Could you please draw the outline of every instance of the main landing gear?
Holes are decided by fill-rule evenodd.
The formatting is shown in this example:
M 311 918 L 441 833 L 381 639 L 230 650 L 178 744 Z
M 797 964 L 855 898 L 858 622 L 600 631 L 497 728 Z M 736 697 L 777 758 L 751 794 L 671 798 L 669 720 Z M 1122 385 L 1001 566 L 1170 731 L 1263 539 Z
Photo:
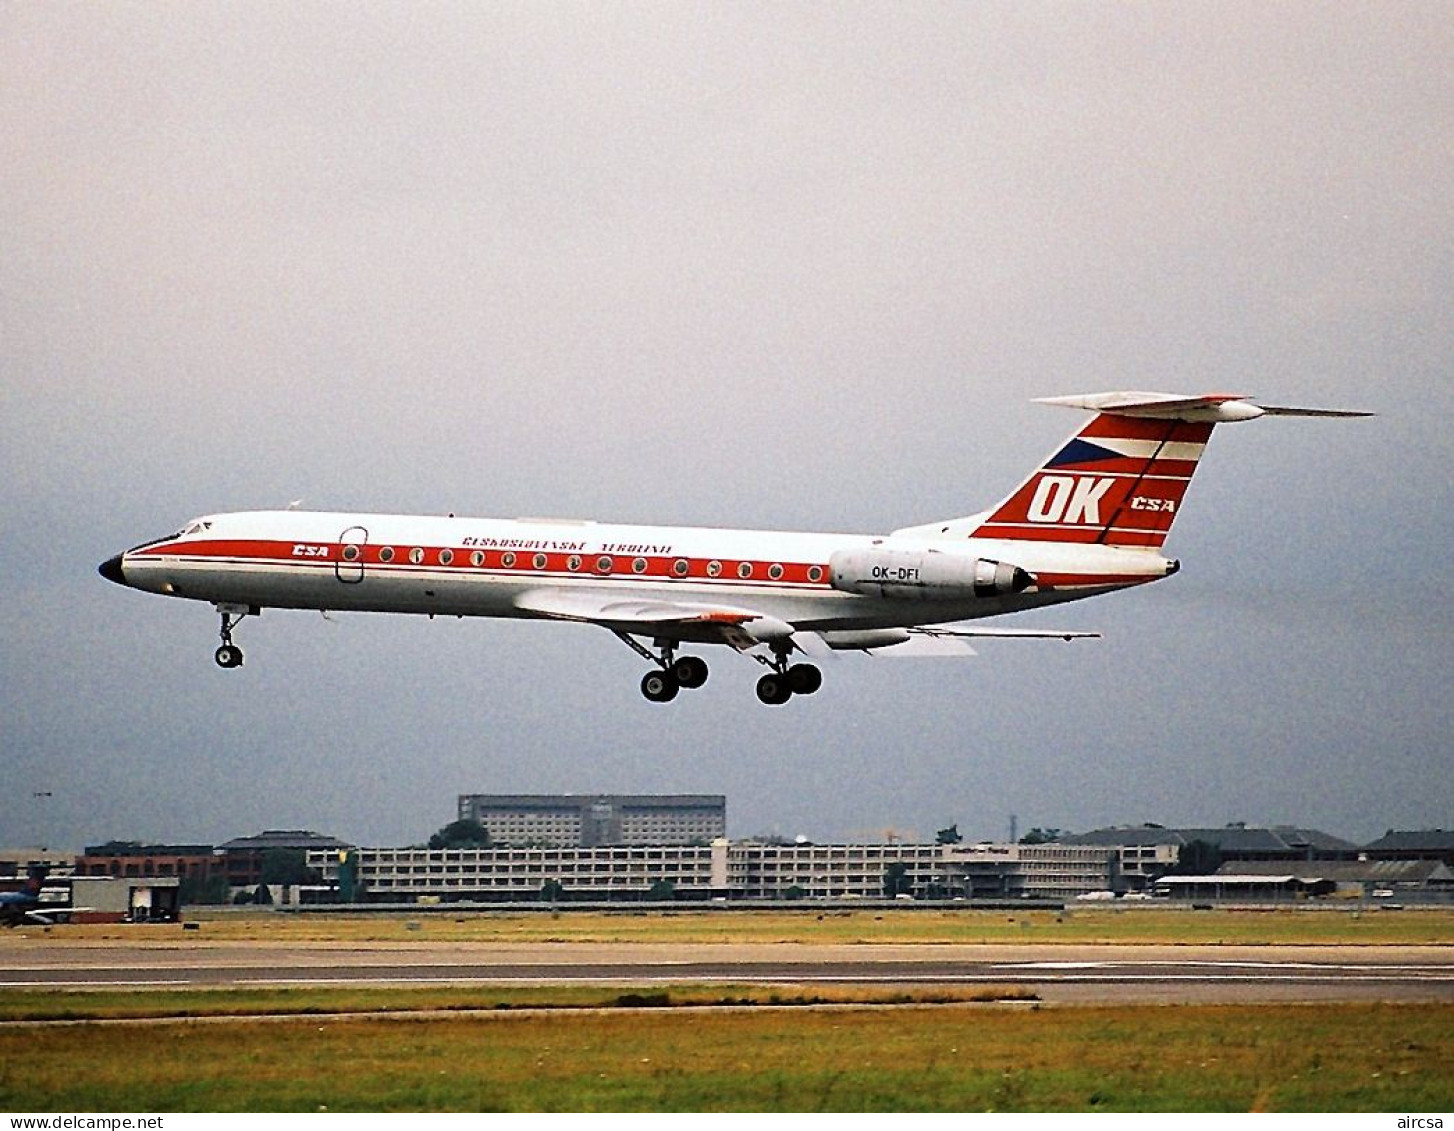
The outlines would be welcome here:
M 228 605 L 216 605 L 221 618 L 220 638 L 221 645 L 214 654 L 215 662 L 224 669 L 238 668 L 243 664 L 244 656 L 242 649 L 232 642 L 232 629 L 253 610 L 246 606 Z
M 661 703 L 672 701 L 682 689 L 692 689 L 702 686 L 708 678 L 708 665 L 697 656 L 674 657 L 675 642 L 659 638 L 654 643 L 658 651 L 654 652 L 626 633 L 617 631 L 615 635 L 655 667 L 642 678 L 640 686 L 643 696 L 650 701 Z M 816 666 L 808 663 L 788 664 L 793 647 L 789 642 L 771 644 L 772 657 L 757 655 L 753 657 L 772 670 L 759 679 L 756 688 L 759 700 L 768 705 L 784 705 L 794 694 L 810 695 L 822 686 L 822 673 Z
M 674 657 L 675 643 L 669 640 L 659 639 L 654 641 L 659 651 L 655 653 L 624 632 L 615 632 L 618 638 L 651 663 L 658 665 L 657 669 L 649 672 L 641 681 L 641 692 L 651 702 L 667 702 L 675 698 L 680 689 L 694 689 L 702 686 L 708 678 L 709 670 L 705 661 L 695 656 L 685 656 L 678 658 Z
M 820 669 L 809 663 L 788 664 L 792 646 L 785 642 L 774 642 L 771 646 L 772 658 L 756 656 L 759 661 L 773 670 L 758 679 L 756 687 L 757 698 L 766 705 L 783 705 L 795 694 L 808 695 L 815 693 L 822 686 L 822 675 Z

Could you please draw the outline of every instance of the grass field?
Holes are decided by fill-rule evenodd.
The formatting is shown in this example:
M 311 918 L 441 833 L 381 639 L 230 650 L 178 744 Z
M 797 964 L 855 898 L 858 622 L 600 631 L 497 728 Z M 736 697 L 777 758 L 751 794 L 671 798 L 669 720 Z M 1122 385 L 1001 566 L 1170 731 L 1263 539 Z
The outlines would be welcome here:
M 1186 911 L 1151 908 L 1122 911 L 1094 908 L 1064 911 L 912 910 L 711 912 L 683 911 L 430 913 L 417 915 L 209 914 L 201 908 L 187 917 L 198 929 L 184 932 L 180 926 L 80 925 L 52 928 L 53 937 L 83 939 L 224 941 L 299 942 L 370 942 L 445 941 L 547 944 L 555 942 L 894 944 L 1065 943 L 1282 945 L 1454 945 L 1454 909 L 1379 911 L 1344 910 Z
M 1043 1008 L 1021 989 L 977 987 L 931 992 L 715 985 L 632 991 L 618 986 L 199 988 L 158 991 L 0 991 L 0 1111 L 612 1110 L 633 1111 L 1445 1111 L 1454 1105 L 1454 1004 L 1201 1005 Z M 894 909 L 731 913 L 677 911 L 426 913 L 411 916 L 201 915 L 192 930 L 177 925 L 28 927 L 2 936 L 11 953 L 104 951 L 109 940 L 168 950 L 235 944 L 270 946 L 435 943 L 549 947 L 554 944 L 915 944 L 1454 946 L 1454 911 L 1281 910 L 1265 912 L 1079 909 L 1064 912 Z
M 450 1015 L 435 1019 L 326 1018 L 0 1028 L 0 1109 L 25 1111 L 608 1110 L 633 1111 L 1446 1111 L 1454 1106 L 1454 1007 L 1439 1005 L 1210 1006 L 1046 1009 L 1022 1006 L 950 1005 L 902 1008 L 581 1011 Z

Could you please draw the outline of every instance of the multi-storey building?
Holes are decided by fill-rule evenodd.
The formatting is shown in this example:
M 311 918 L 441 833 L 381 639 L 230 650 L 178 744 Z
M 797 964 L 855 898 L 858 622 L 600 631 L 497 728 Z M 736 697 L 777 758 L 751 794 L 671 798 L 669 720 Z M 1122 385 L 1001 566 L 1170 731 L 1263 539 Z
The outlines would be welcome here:
M 232 887 L 254 886 L 262 881 L 265 863 L 270 852 L 284 852 L 302 855 L 312 851 L 333 852 L 351 847 L 346 842 L 311 831 L 303 830 L 269 830 L 259 834 L 231 839 L 220 846 L 218 852 L 222 859 L 228 884 Z
M 717 839 L 709 845 L 604 846 L 593 848 L 507 848 L 443 850 L 412 848 L 356 850 L 356 874 L 360 889 L 371 901 L 402 902 L 428 897 L 449 900 L 498 901 L 538 899 L 544 894 L 584 900 L 636 899 L 655 893 L 681 899 L 855 899 L 902 894 L 925 898 L 1065 898 L 1118 886 L 1117 853 L 1112 849 L 1058 845 L 908 845 L 904 844 L 780 845 Z M 314 852 L 308 861 L 329 883 L 338 881 L 338 853 Z
M 726 803 L 723 795 L 497 795 L 475 794 L 458 797 L 458 818 L 479 822 L 489 833 L 492 841 L 501 845 L 549 847 L 586 847 L 620 845 L 706 845 L 726 835 Z
M 216 849 L 212 845 L 190 844 L 153 844 L 131 841 L 111 841 L 100 845 L 88 846 L 76 862 L 75 874 L 81 876 L 194 878 L 200 881 L 208 880 L 219 870 L 221 862 Z

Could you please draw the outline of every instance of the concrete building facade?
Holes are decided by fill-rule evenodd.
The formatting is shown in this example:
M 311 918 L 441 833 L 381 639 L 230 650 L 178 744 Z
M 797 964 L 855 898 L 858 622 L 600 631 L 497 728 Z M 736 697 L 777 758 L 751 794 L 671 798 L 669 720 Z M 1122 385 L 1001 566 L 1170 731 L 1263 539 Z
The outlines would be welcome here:
M 558 898 L 588 900 L 639 899 L 654 895 L 682 899 L 774 900 L 787 899 L 879 899 L 898 892 L 920 898 L 1068 899 L 1084 893 L 1118 887 L 1118 856 L 1113 849 L 1059 845 L 907 845 L 903 844 L 775 845 L 718 839 L 709 845 L 606 846 L 591 848 L 508 848 L 441 850 L 414 848 L 357 849 L 357 878 L 364 899 L 379 902 L 411 902 L 423 897 L 452 901 L 511 901 L 539 899 L 549 891 Z M 338 882 L 338 853 L 315 852 L 307 859 L 328 884 Z
M 726 835 L 726 800 L 724 795 L 509 795 L 471 794 L 458 797 L 458 819 L 478 821 L 498 845 L 568 848 L 573 847 L 672 845 L 706 845 Z

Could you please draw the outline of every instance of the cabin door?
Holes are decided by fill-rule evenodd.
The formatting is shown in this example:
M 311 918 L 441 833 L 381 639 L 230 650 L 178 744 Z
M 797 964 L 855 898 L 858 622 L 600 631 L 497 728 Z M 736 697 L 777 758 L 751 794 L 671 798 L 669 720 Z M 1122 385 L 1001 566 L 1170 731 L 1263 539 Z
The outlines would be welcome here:
M 358 584 L 364 579 L 364 558 L 368 535 L 367 530 L 360 526 L 351 526 L 343 531 L 340 537 L 340 546 L 339 557 L 335 564 L 335 573 L 340 582 L 346 584 Z

